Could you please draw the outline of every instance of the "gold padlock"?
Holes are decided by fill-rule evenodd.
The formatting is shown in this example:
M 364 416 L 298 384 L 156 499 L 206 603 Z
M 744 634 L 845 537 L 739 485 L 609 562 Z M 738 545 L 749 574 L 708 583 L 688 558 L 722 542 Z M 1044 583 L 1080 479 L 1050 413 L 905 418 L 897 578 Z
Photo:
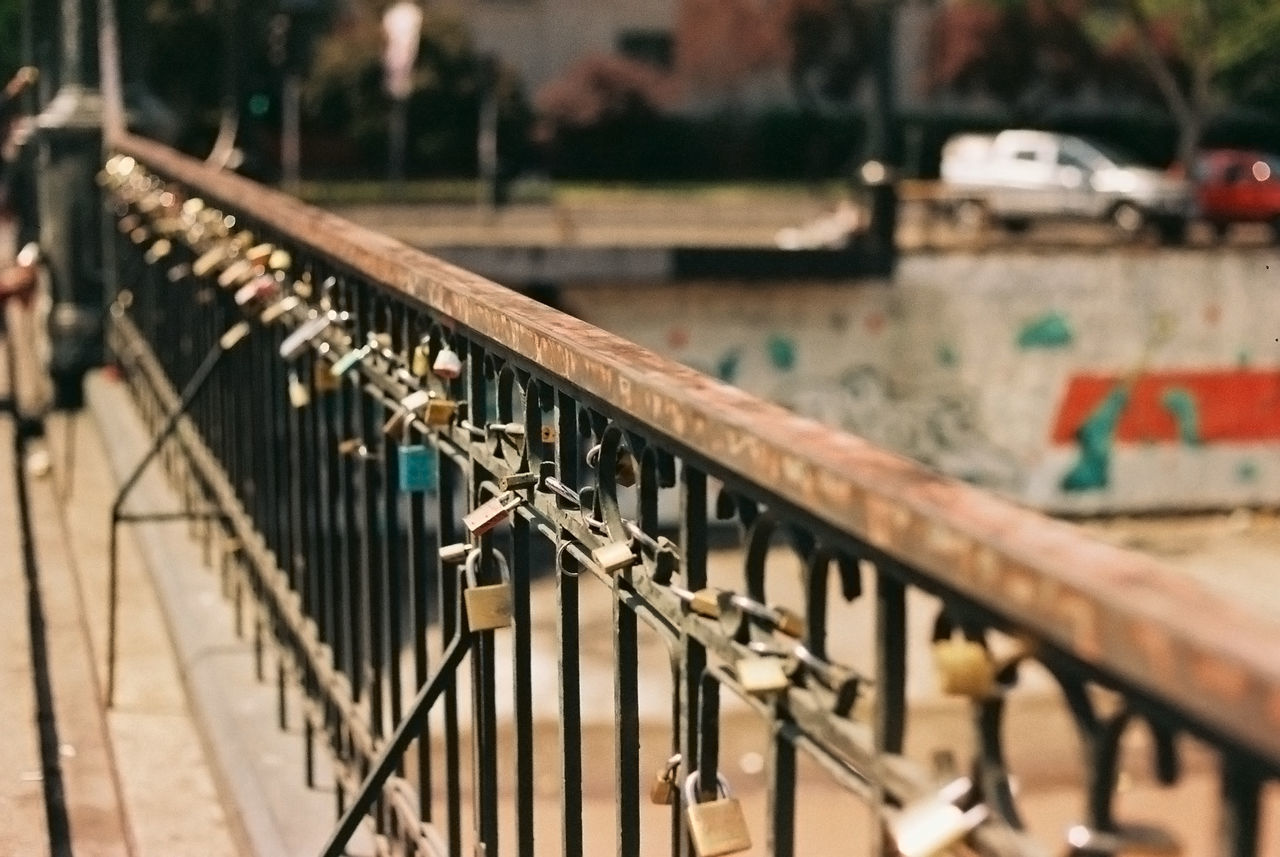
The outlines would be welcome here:
M 592 551 L 592 560 L 604 571 L 611 574 L 630 567 L 635 564 L 636 558 L 631 544 L 626 541 L 615 541 Z
M 424 419 L 428 426 L 437 427 L 448 426 L 453 420 L 457 411 L 457 402 L 437 396 L 433 396 L 427 404 L 424 414 Z
M 996 670 L 995 665 L 986 647 L 980 643 L 963 637 L 955 636 L 933 642 L 934 659 L 942 690 L 945 694 L 965 696 L 975 699 L 982 699 L 990 696 L 994 691 Z
M 424 335 L 413 350 L 410 368 L 412 374 L 421 378 L 427 376 L 431 368 L 430 345 L 430 337 Z
M 721 796 L 716 799 L 702 803 L 697 802 L 698 771 L 693 771 L 686 779 L 684 786 L 684 795 L 689 833 L 698 857 L 717 857 L 749 850 L 751 846 L 750 833 L 739 801 L 731 796 L 727 783 L 723 777 L 718 777 L 718 788 Z
M 676 798 L 677 792 L 676 777 L 682 758 L 681 753 L 676 753 L 669 758 L 662 769 L 658 771 L 650 791 L 650 799 L 653 804 L 660 805 L 672 805 Z
M 463 592 L 468 625 L 471 631 L 487 631 L 511 626 L 513 609 L 512 591 L 505 559 L 501 553 L 494 551 L 493 555 L 497 562 L 502 580 L 498 584 L 477 585 L 476 578 L 481 551 L 477 548 L 468 555 L 465 566 L 466 588 Z
M 784 668 L 785 661 L 781 657 L 752 655 L 739 659 L 736 663 L 737 680 L 749 694 L 760 696 L 765 696 L 783 691 L 789 686 L 790 681 Z

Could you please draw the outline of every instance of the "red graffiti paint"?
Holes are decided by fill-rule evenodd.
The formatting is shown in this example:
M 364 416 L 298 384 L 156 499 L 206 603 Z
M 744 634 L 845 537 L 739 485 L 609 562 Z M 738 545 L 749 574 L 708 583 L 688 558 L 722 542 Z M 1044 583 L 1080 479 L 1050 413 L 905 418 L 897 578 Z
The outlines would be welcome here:
M 1115 440 L 1123 442 L 1178 442 L 1181 438 L 1176 413 L 1169 406 L 1169 393 L 1186 394 L 1195 403 L 1197 435 L 1202 443 L 1280 441 L 1280 369 L 1231 369 L 1211 371 L 1152 372 L 1138 377 L 1129 391 L 1128 401 L 1115 428 Z M 1071 377 L 1051 433 L 1053 442 L 1061 444 L 1074 442 L 1078 429 L 1097 409 L 1110 392 L 1124 381 L 1119 375 L 1082 375 Z
M 689 334 L 686 328 L 680 327 L 672 327 L 667 334 L 667 342 L 669 346 L 674 349 L 681 349 L 687 346 L 689 342 Z

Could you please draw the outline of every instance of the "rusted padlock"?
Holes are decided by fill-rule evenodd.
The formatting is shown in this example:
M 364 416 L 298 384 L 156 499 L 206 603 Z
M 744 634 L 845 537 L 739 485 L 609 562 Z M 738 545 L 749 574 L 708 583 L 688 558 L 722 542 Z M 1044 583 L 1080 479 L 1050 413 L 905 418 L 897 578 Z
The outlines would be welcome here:
M 670 806 L 675 802 L 678 792 L 676 780 L 682 756 L 679 752 L 668 758 L 662 769 L 658 771 L 650 791 L 650 799 L 653 804 Z

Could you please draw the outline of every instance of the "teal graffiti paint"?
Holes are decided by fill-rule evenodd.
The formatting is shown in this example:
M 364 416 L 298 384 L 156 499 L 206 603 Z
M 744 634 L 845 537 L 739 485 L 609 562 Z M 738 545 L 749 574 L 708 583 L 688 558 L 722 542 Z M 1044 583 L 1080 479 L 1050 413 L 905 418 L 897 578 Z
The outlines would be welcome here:
M 791 371 L 794 367 L 796 359 L 796 350 L 795 343 L 789 338 L 779 335 L 772 335 L 766 343 L 766 348 L 771 364 L 780 371 Z
M 1066 317 L 1056 312 L 1051 312 L 1026 324 L 1019 333 L 1017 344 L 1021 349 L 1041 348 L 1046 349 L 1063 348 L 1073 343 L 1073 332 Z
M 946 344 L 939 344 L 936 350 L 936 358 L 939 364 L 947 367 L 954 366 L 957 362 L 958 358 L 956 353 L 950 345 Z
M 1077 430 L 1076 437 L 1080 450 L 1080 455 L 1074 466 L 1061 479 L 1060 486 L 1063 491 L 1072 492 L 1105 489 L 1109 484 L 1109 467 L 1116 426 L 1129 400 L 1129 390 L 1118 384 L 1107 396 L 1092 415 Z
M 716 376 L 722 381 L 733 384 L 736 379 L 738 372 L 740 360 L 740 353 L 737 349 L 733 349 L 721 356 L 716 365 Z
M 1236 477 L 1239 482 L 1249 484 L 1257 482 L 1259 475 L 1259 466 L 1255 461 L 1247 459 L 1240 462 L 1236 468 Z
M 1184 445 L 1197 446 L 1201 444 L 1199 410 L 1196 400 L 1188 390 L 1181 388 L 1169 388 L 1164 391 L 1161 397 L 1161 405 L 1173 415 L 1180 440 Z

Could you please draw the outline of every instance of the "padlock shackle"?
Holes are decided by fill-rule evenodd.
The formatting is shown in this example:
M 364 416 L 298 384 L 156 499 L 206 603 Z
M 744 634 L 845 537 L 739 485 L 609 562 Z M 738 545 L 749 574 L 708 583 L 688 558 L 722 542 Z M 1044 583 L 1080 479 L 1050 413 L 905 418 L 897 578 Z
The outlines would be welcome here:
M 685 779 L 682 791 L 686 805 L 692 806 L 701 802 L 697 800 L 697 790 L 700 786 L 700 774 L 699 770 L 694 770 Z M 717 785 L 718 793 L 721 798 L 727 799 L 733 796 L 727 780 L 722 773 L 717 772 Z
M 474 588 L 478 586 L 477 575 L 480 558 L 483 552 L 481 548 L 477 547 L 468 552 L 464 566 L 464 579 L 466 583 L 466 588 Z M 498 549 L 491 549 L 490 554 L 496 559 L 499 570 L 501 581 L 510 584 L 509 568 L 504 555 Z

